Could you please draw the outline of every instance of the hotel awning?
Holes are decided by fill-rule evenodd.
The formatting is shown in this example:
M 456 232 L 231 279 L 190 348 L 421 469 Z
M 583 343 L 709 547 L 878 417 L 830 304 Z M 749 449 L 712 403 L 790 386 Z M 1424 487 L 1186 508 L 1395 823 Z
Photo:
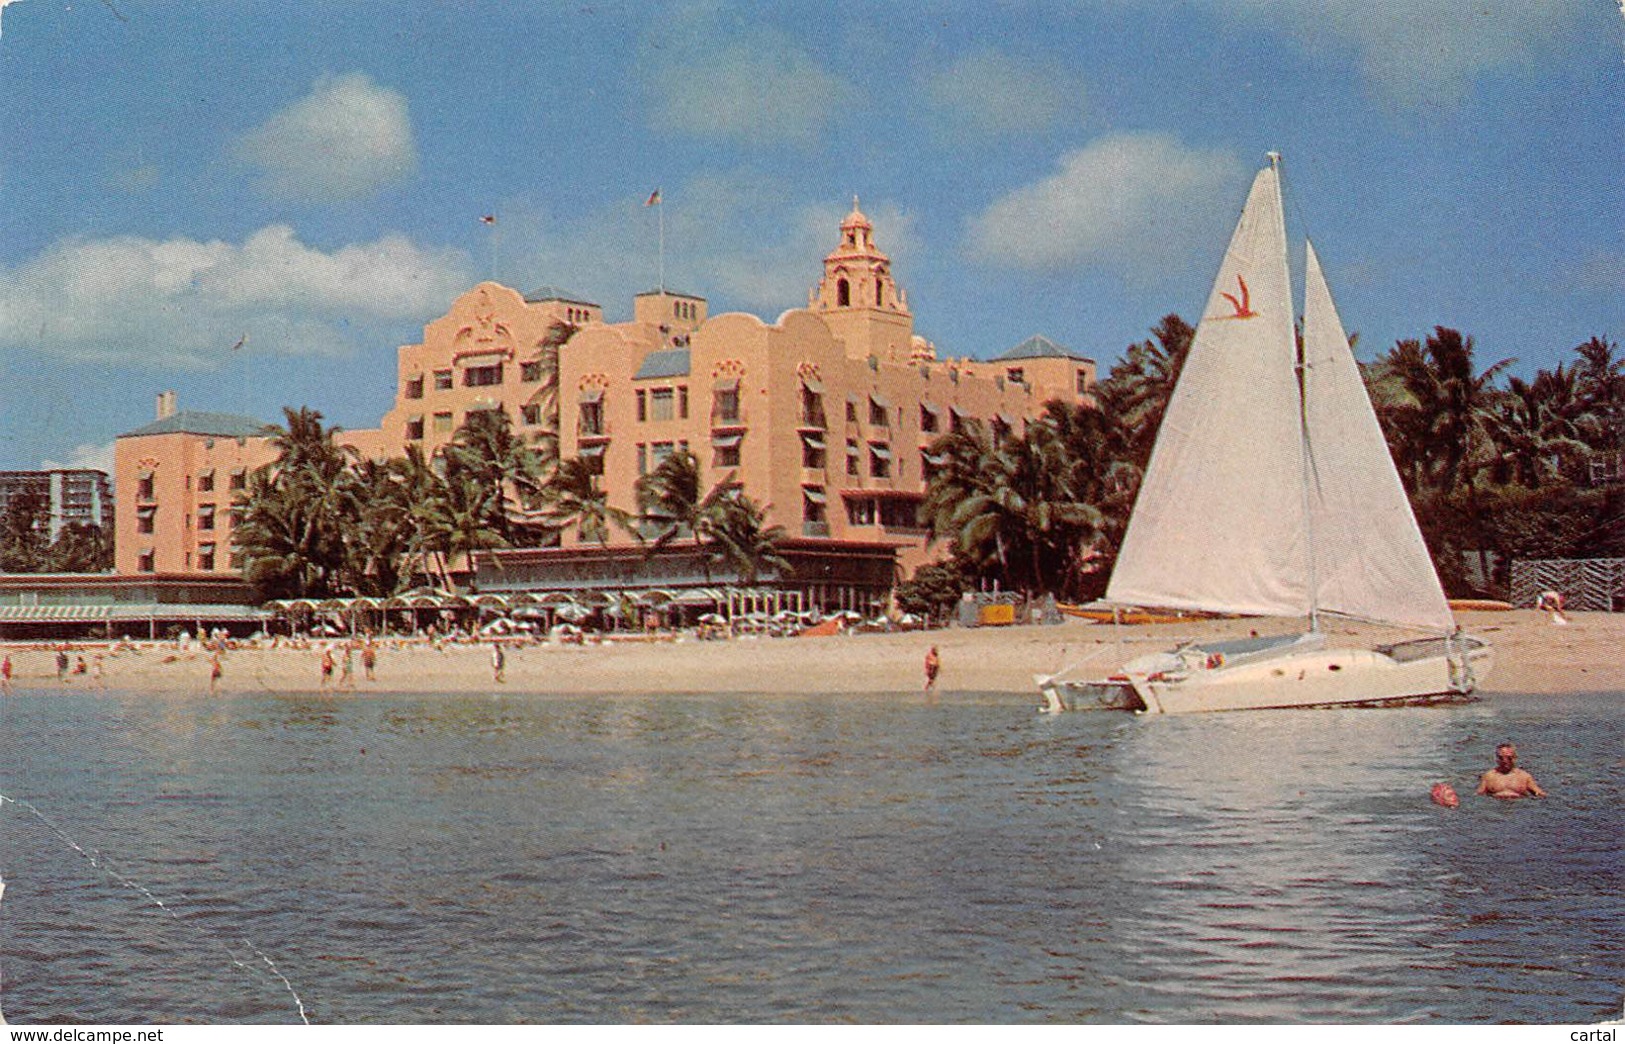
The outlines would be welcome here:
M 869 396 L 871 402 L 876 406 L 880 408 L 889 410 L 892 405 L 888 399 L 877 393 L 871 393 Z
M 600 402 L 604 396 L 604 389 L 600 388 L 585 388 L 580 391 L 578 401 L 583 404 Z
M 1008 413 L 1000 412 L 995 415 L 997 420 L 1006 427 L 1013 430 L 1017 424 L 1017 420 Z
M 740 385 L 740 379 L 737 377 L 722 377 L 715 381 L 713 386 L 715 391 L 728 391 L 737 390 Z
M 156 505 L 141 505 L 136 508 L 138 517 L 146 518 L 154 516 L 158 509 Z
M 929 402 L 921 402 L 921 408 L 934 416 L 940 416 L 942 413 L 942 407 Z
M 951 412 L 953 416 L 962 419 L 969 419 L 971 416 L 967 410 L 959 406 L 955 405 L 950 407 Z
M 802 491 L 805 498 L 814 503 L 821 504 L 825 503 L 827 499 L 825 491 L 820 488 L 803 486 Z
M 208 468 L 198 472 L 198 478 L 201 480 L 208 479 L 212 480 L 215 474 L 215 468 Z
M 579 447 L 578 452 L 578 457 L 582 459 L 594 458 L 602 456 L 605 452 L 607 448 L 608 443 L 596 443 L 598 444 L 586 445 Z
M 871 443 L 869 448 L 874 455 L 882 459 L 888 460 L 892 459 L 892 453 L 888 446 L 883 444 Z
M 138 473 L 138 478 L 143 481 L 149 480 L 153 478 L 155 473 L 153 469 L 147 468 L 145 469 L 141 469 Z
M 817 432 L 805 431 L 800 433 L 805 445 L 813 449 L 821 450 L 825 448 L 825 443 L 821 435 Z
M 712 442 L 713 446 L 721 448 L 730 448 L 738 445 L 744 437 L 740 434 L 726 434 L 713 436 Z
M 821 395 L 825 392 L 822 382 L 814 378 L 806 377 L 802 377 L 801 382 L 805 389 L 814 394 Z
M 927 452 L 922 452 L 922 457 L 925 462 L 932 466 L 941 466 L 947 462 L 949 458 L 948 454 L 934 454 Z

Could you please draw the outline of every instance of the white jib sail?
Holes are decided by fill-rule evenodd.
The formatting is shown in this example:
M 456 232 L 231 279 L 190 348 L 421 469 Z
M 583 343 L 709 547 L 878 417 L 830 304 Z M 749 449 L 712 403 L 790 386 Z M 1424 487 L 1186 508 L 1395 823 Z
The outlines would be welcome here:
M 1454 629 L 1453 617 L 1384 438 L 1312 245 L 1308 245 L 1304 320 L 1305 392 L 1310 462 L 1310 495 L 1319 609 L 1361 619 L 1447 632 Z
M 1257 175 L 1160 429 L 1106 596 L 1113 602 L 1259 615 L 1300 616 L 1308 612 L 1309 591 L 1300 402 L 1284 222 L 1277 171 L 1271 166 Z

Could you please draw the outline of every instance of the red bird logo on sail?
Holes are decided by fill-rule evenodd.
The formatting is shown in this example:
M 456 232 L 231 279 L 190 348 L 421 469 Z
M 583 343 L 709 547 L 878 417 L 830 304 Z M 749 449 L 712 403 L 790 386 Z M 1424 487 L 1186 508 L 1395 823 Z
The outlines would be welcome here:
M 1234 315 L 1226 318 L 1248 318 L 1253 317 L 1257 314 L 1250 308 L 1250 295 L 1248 287 L 1243 277 L 1238 274 L 1237 281 L 1239 285 L 1240 297 L 1221 291 L 1221 295 L 1229 302 L 1235 310 Z

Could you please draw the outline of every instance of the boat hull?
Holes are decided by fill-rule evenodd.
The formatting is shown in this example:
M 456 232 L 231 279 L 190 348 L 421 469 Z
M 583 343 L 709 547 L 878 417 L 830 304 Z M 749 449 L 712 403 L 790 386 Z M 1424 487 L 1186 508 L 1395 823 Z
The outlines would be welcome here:
M 1052 709 L 1058 704 L 1070 710 L 1124 709 L 1157 714 L 1182 714 L 1264 709 L 1402 705 L 1465 702 L 1493 666 L 1493 651 L 1487 642 L 1466 637 L 1449 640 L 1429 639 L 1376 649 L 1323 647 L 1318 643 L 1301 641 L 1280 649 L 1245 653 L 1226 660 L 1221 647 L 1187 647 L 1162 656 L 1153 671 L 1137 670 L 1131 663 L 1120 676 L 1092 681 L 1041 680 L 1040 689 Z

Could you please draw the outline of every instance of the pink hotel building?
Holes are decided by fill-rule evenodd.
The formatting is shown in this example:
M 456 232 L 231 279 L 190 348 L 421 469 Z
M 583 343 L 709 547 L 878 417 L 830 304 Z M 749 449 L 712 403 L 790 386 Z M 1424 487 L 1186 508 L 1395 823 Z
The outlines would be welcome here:
M 915 515 L 933 465 L 929 444 L 968 418 L 1014 430 L 1051 400 L 1081 401 L 1095 383 L 1095 363 L 1037 335 L 990 361 L 938 359 L 932 345 L 913 332 L 913 316 L 865 217 L 854 204 L 805 307 L 787 311 L 771 324 L 745 312 L 709 316 L 705 298 L 662 289 L 636 296 L 632 321 L 607 324 L 598 305 L 550 288 L 526 296 L 492 281 L 476 285 L 425 327 L 422 342 L 399 348 L 396 400 L 376 429 L 344 431 L 339 440 L 373 459 L 402 455 L 413 444 L 432 458 L 472 411 L 504 409 L 522 436 L 538 436 L 546 423 L 540 346 L 558 322 L 579 328 L 558 351 L 559 453 L 590 462 L 613 505 L 634 511 L 636 479 L 686 447 L 701 463 L 708 487 L 732 474 L 790 538 L 785 547 L 808 593 L 829 605 L 841 601 L 827 585 L 889 586 L 899 566 L 905 575 L 933 556 Z M 117 573 L 233 576 L 241 563 L 232 547 L 233 497 L 249 471 L 276 459 L 252 418 L 176 411 L 173 396 L 160 397 L 158 421 L 118 438 L 115 456 Z M 642 569 L 640 581 L 667 586 L 697 581 L 692 564 L 650 573 L 631 535 L 617 533 L 605 548 L 565 531 L 558 548 L 505 551 L 477 556 L 480 589 L 627 586 L 628 569 Z

